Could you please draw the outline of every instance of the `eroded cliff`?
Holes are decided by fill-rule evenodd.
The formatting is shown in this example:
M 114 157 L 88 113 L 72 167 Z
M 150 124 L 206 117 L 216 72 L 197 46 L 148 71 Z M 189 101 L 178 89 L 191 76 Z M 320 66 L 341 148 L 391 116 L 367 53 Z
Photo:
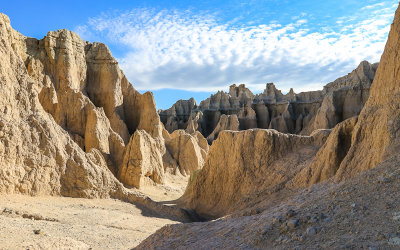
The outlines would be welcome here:
M 128 190 L 123 185 L 139 188 L 157 183 L 163 183 L 165 176 L 172 174 L 188 175 L 201 167 L 208 150 L 205 140 L 199 133 L 189 134 L 185 132 L 172 136 L 165 130 L 156 111 L 152 93 L 139 94 L 127 80 L 105 44 L 84 42 L 75 33 L 65 30 L 50 32 L 41 40 L 26 37 L 11 28 L 9 17 L 0 13 L 0 59 L 1 63 L 0 82 L 2 88 L 0 102 L 0 193 L 18 193 L 34 195 L 57 195 L 88 198 L 103 197 L 111 197 L 130 202 L 138 202 L 160 212 L 171 213 L 180 220 L 187 220 L 187 214 L 182 210 L 157 204 L 135 190 Z M 189 144 L 200 153 L 190 158 L 185 158 L 184 166 L 176 151 L 183 154 L 187 151 L 192 152 Z M 185 147 L 174 145 L 173 141 L 181 137 L 188 140 Z
M 286 95 L 277 89 L 273 83 L 268 83 L 263 93 L 255 95 L 242 84 L 238 86 L 234 84 L 230 88 L 228 93 L 220 91 L 203 101 L 198 105 L 191 99 L 187 101 L 181 99 L 169 109 L 160 112 L 161 119 L 167 130 L 171 132 L 176 129 L 189 127 L 188 121 L 192 113 L 202 112 L 202 118 L 197 120 L 199 130 L 206 138 L 210 135 L 220 122 L 222 115 L 237 115 L 239 122 L 239 131 L 254 128 L 269 128 L 285 133 L 309 135 L 316 129 L 330 129 L 340 122 L 359 114 L 369 96 L 369 92 L 378 64 L 373 64 L 363 61 L 354 71 L 328 84 L 320 91 L 303 92 L 297 94 L 291 89 Z
M 373 82 L 369 97 L 359 116 L 349 118 L 336 125 L 330 133 L 326 130 L 316 130 L 310 137 L 282 134 L 268 130 L 250 130 L 238 132 L 225 131 L 220 134 L 211 147 L 205 167 L 194 175 L 185 195 L 187 205 L 209 215 L 228 216 L 202 224 L 194 224 L 178 226 L 166 226 L 143 242 L 138 248 L 161 247 L 206 248 L 213 247 L 245 249 L 255 249 L 274 248 L 279 249 L 298 248 L 302 249 L 349 248 L 370 248 L 395 249 L 400 246 L 398 230 L 399 171 L 400 85 L 398 73 L 400 69 L 400 58 L 397 52 L 400 48 L 400 8 L 398 8 L 390 31 L 388 40 Z M 307 157 L 301 150 L 307 148 L 319 133 L 321 137 L 321 148 L 312 152 L 305 164 L 286 164 L 294 153 Z M 274 161 L 280 160 L 280 154 L 285 154 L 283 162 L 273 169 Z M 291 179 L 283 181 L 284 187 L 280 189 L 281 173 Z M 353 114 L 354 108 L 343 113 Z M 334 85 L 343 83 L 339 80 Z M 266 150 L 257 149 L 256 145 Z M 275 189 L 269 188 L 277 184 Z

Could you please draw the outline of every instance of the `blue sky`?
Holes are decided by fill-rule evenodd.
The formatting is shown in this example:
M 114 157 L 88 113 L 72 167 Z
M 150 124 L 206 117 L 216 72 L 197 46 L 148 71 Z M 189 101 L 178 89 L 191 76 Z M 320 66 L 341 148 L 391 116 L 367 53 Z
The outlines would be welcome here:
M 148 90 L 153 91 L 158 108 L 168 108 L 179 99 L 187 99 L 193 96 L 198 102 L 218 90 L 227 90 L 229 85 L 235 83 L 244 83 L 255 92 L 261 92 L 267 82 L 273 82 L 285 92 L 292 86 L 296 92 L 321 89 L 324 84 L 350 72 L 363 60 L 379 62 L 398 1 L 389 0 L 339 1 L 301 1 L 270 0 L 228 1 L 169 1 L 159 0 L 142 1 L 136 0 L 98 1 L 18 1 L 2 0 L 0 11 L 10 16 L 13 27 L 26 36 L 41 38 L 46 35 L 47 31 L 65 28 L 75 31 L 85 40 L 103 42 L 108 45 L 130 81 L 141 92 Z

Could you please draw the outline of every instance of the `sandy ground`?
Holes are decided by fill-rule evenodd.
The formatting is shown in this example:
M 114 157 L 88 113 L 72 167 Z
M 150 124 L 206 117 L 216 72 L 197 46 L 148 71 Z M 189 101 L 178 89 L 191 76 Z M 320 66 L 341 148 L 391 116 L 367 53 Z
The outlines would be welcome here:
M 154 213 L 141 207 L 111 199 L 89 199 L 45 196 L 33 197 L 21 195 L 0 195 L 0 249 L 130 249 L 160 228 L 167 224 L 175 224 L 179 222 L 159 217 Z M 177 176 L 168 176 L 165 185 L 149 186 L 145 187 L 140 191 L 154 200 L 170 206 L 176 205 L 174 200 L 178 199 L 184 192 L 189 177 Z
M 93 199 L 95 200 L 58 197 L 31 197 L 19 195 L 0 196 L 0 249 L 81 249 L 129 249 L 137 245 L 145 238 L 166 224 L 179 223 L 168 219 L 152 217 L 150 211 L 143 211 L 134 205 L 110 199 Z
M 180 175 L 166 175 L 165 185 L 149 186 L 145 186 L 140 189 L 140 193 L 141 192 L 151 198 L 152 200 L 160 202 L 167 205 L 169 204 L 173 205 L 175 200 L 182 196 L 186 188 L 190 176 L 185 177 Z

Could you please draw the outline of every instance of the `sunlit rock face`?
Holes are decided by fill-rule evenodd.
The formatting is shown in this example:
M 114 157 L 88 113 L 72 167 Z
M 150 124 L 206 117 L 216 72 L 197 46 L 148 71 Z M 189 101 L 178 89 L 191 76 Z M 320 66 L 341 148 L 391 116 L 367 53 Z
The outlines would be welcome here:
M 231 85 L 228 93 L 219 91 L 197 105 L 193 98 L 189 100 L 180 100 L 167 110 L 160 111 L 161 120 L 169 132 L 179 129 L 184 129 L 188 127 L 190 118 L 201 112 L 201 118 L 197 119 L 197 129 L 206 137 L 210 136 L 220 123 L 221 115 L 236 115 L 239 121 L 238 131 L 254 128 L 268 128 L 287 133 L 308 135 L 318 129 L 330 129 L 340 122 L 359 114 L 369 96 L 369 92 L 378 64 L 371 64 L 364 60 L 354 71 L 328 84 L 320 91 L 301 92 L 297 94 L 291 89 L 286 95 L 277 89 L 273 83 L 268 83 L 263 93 L 255 95 L 244 85 Z
M 163 184 L 167 175 L 188 175 L 202 167 L 208 150 L 206 139 L 194 129 L 191 134 L 184 131 L 170 135 L 165 129 L 156 110 L 152 93 L 141 94 L 130 84 L 106 45 L 99 43 L 91 43 L 84 41 L 76 34 L 67 30 L 50 31 L 42 40 L 26 37 L 12 29 L 9 18 L 0 13 L 0 57 L 1 67 L 0 74 L 2 90 L 0 96 L 0 193 L 13 193 L 74 196 L 72 197 L 114 197 L 127 200 L 140 199 L 127 195 L 123 185 L 140 188 L 146 185 Z M 183 159 L 180 155 L 193 155 Z

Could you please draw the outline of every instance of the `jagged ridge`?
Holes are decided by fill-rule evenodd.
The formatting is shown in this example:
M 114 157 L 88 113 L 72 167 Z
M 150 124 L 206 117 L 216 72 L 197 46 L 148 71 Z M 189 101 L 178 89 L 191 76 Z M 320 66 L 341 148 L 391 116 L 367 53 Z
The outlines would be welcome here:
M 218 124 L 222 115 L 230 115 L 234 114 L 238 117 L 239 125 L 239 130 L 254 128 L 266 128 L 275 129 L 281 132 L 286 133 L 309 135 L 316 129 L 330 129 L 343 120 L 359 114 L 369 95 L 369 90 L 375 75 L 378 64 L 373 64 L 363 61 L 354 71 L 328 84 L 320 91 L 313 91 L 296 94 L 292 89 L 285 95 L 272 83 L 268 83 L 263 93 L 255 95 L 243 84 L 239 85 L 231 85 L 228 93 L 220 91 L 203 101 L 197 106 L 193 98 L 188 100 L 181 100 L 174 104 L 170 109 L 159 112 L 162 121 L 169 132 L 178 129 L 184 129 L 193 122 L 198 123 L 198 130 L 207 138 L 217 126 L 221 131 L 221 124 Z M 195 119 L 196 114 L 201 112 L 201 118 Z

